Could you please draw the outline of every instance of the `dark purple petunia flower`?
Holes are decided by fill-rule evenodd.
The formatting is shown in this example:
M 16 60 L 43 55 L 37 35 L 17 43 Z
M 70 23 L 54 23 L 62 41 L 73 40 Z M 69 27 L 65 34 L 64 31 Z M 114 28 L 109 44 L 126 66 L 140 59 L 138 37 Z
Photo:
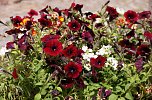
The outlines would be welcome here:
M 143 58 L 141 57 L 142 58 L 137 59 L 135 63 L 135 65 L 138 73 L 139 72 L 143 69 Z
M 59 95 L 59 91 L 57 90 L 52 90 L 51 93 L 53 96 L 58 96 Z
M 112 91 L 107 89 L 103 87 L 102 87 L 98 89 L 98 94 L 100 97 L 100 99 L 103 99 L 109 97 L 111 95 Z
M 93 38 L 91 34 L 89 33 L 91 32 L 83 31 L 81 35 L 82 36 L 82 40 L 83 38 L 84 40 L 89 42 L 92 43 L 93 42 Z
M 145 11 L 138 13 L 139 17 L 139 19 L 145 19 L 145 18 L 149 19 L 151 15 L 151 12 L 149 11 Z
M 138 15 L 135 11 L 129 10 L 128 11 L 124 13 L 124 16 L 127 22 L 133 23 L 137 22 L 138 18 Z

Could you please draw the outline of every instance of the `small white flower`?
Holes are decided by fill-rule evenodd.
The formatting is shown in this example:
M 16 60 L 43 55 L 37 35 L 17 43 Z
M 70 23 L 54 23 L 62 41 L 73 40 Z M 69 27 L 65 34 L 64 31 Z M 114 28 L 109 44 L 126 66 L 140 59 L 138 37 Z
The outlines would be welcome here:
M 110 57 L 108 58 L 107 59 L 106 66 L 110 65 L 111 66 L 115 69 L 113 70 L 117 70 L 118 62 L 115 58 L 111 57 Z
M 96 23 L 101 23 L 101 18 L 96 18 L 95 24 Z
M 107 26 L 108 26 L 108 24 L 105 20 L 104 25 Z
M 82 49 L 85 53 L 87 51 L 88 47 L 86 46 L 82 46 Z
M 6 52 L 10 51 L 6 49 L 6 45 L 4 48 L 3 46 L 0 50 L 0 56 L 4 56 Z
M 111 50 L 112 46 L 110 45 L 106 45 L 108 46 L 103 45 L 101 49 L 100 49 L 95 53 L 98 55 L 106 55 L 111 54 Z
M 123 15 L 125 11 L 124 10 L 124 9 L 117 7 L 116 10 L 119 14 Z
M 18 38 L 20 39 L 24 34 L 18 34 Z
M 88 72 L 89 70 L 90 72 L 91 68 L 90 64 L 85 64 L 84 67 Z
M 82 56 L 84 60 L 90 61 L 90 58 L 98 58 L 96 57 L 98 56 L 93 53 L 89 53 L 87 52 L 82 55 Z

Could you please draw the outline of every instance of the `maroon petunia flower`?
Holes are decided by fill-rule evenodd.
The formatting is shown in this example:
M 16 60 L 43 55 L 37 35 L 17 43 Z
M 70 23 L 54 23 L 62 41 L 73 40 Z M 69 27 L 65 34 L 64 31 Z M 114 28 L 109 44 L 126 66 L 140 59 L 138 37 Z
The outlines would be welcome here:
M 71 79 L 65 79 L 61 80 L 61 86 L 65 89 L 71 88 L 74 84 L 74 81 Z
M 84 82 L 82 78 L 77 78 L 75 82 L 78 88 L 84 88 L 85 86 Z
M 82 70 L 82 66 L 79 64 L 73 62 L 69 62 L 68 64 L 64 66 L 64 69 L 67 74 L 68 77 L 71 78 L 77 78 L 81 72 Z
M 117 18 L 119 14 L 116 10 L 115 8 L 108 6 L 107 6 L 106 10 L 108 13 L 110 17 L 109 20 L 111 21 Z
M 13 78 L 16 79 L 18 78 L 18 75 L 16 69 L 15 67 L 12 73 Z
M 83 34 L 81 36 L 83 37 L 81 38 L 91 43 L 93 42 L 93 38 L 91 34 L 90 33 L 90 32 L 85 31 L 81 33 Z
M 96 14 L 92 14 L 88 16 L 87 15 L 87 19 L 95 21 L 97 19 L 95 18 L 100 18 L 100 16 Z
M 61 10 L 57 7 L 56 6 L 53 10 L 53 11 L 58 13 L 60 17 L 61 15 Z
M 49 20 L 44 18 L 40 18 L 39 20 L 38 18 L 38 22 L 40 22 L 41 26 L 44 27 L 48 27 L 52 26 L 52 22 Z
M 47 54 L 51 56 L 55 56 L 59 55 L 62 51 L 63 50 L 62 43 L 55 39 L 53 39 L 51 40 L 46 42 L 45 47 L 44 45 L 43 51 Z
M 15 47 L 14 42 L 9 42 L 6 44 L 6 48 L 9 49 L 15 49 Z
M 42 13 L 40 14 L 45 13 L 49 14 L 47 13 L 49 13 L 47 9 L 52 7 L 48 6 L 47 6 L 38 12 Z
M 75 31 L 79 31 L 81 27 L 80 23 L 78 21 L 74 20 L 72 20 L 72 21 L 68 23 L 68 28 L 69 26 L 70 30 Z
M 21 21 L 22 23 L 22 18 L 19 16 L 14 17 L 16 18 L 11 17 L 11 20 L 14 26 L 16 27 L 20 26 Z
M 97 28 L 102 28 L 104 25 L 101 23 L 96 23 L 95 26 Z
M 101 68 L 105 65 L 106 59 L 106 58 L 100 55 L 95 59 L 96 58 L 91 58 L 90 61 L 90 63 L 92 67 Z
M 32 9 L 27 13 L 31 16 L 29 17 L 36 16 L 38 15 L 38 12 Z
M 15 29 L 17 28 L 13 29 L 12 29 L 5 32 L 6 33 L 9 35 L 21 33 L 23 32 L 19 29 Z
M 135 11 L 129 10 L 128 11 L 124 13 L 124 17 L 125 17 L 127 22 L 134 23 L 138 20 L 138 15 Z
M 42 42 L 46 42 L 53 39 L 59 39 L 61 37 L 58 35 L 54 35 L 48 34 L 50 35 L 46 35 L 42 38 L 41 39 Z
M 126 35 L 129 40 L 130 38 L 135 36 L 135 32 L 134 29 L 132 30 L 127 34 Z
M 62 52 L 65 57 L 71 58 L 77 56 L 78 48 L 72 44 L 70 45 L 63 50 L 63 52 Z
M 149 11 L 145 11 L 138 13 L 139 17 L 139 19 L 145 19 L 145 18 L 149 19 L 151 15 L 151 12 Z
M 137 55 L 146 56 L 148 57 L 150 54 L 151 50 L 150 50 L 148 45 L 144 44 L 140 45 L 137 49 L 136 55 L 137 53 Z
M 124 40 L 121 40 L 117 43 L 122 47 L 126 48 L 130 48 L 135 45 L 132 43 L 127 39 L 122 39 Z
M 152 33 L 147 31 L 143 33 L 145 34 L 144 35 L 147 39 L 148 40 L 152 41 Z

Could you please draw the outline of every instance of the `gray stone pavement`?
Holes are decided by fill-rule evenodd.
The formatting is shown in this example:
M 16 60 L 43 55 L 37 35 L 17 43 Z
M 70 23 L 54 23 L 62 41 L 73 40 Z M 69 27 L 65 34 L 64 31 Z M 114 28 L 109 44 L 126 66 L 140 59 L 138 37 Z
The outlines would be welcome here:
M 16 1 L 20 1 L 18 0 L 0 0 L 0 11 L 1 9 L 0 16 L 0 20 L 4 21 L 4 22 L 8 21 L 10 16 L 14 16 L 18 15 L 21 16 L 25 16 L 30 9 L 33 9 L 38 11 L 43 8 L 47 5 L 49 5 L 53 8 L 54 7 L 59 7 L 61 9 L 65 8 L 69 8 L 72 2 L 79 3 L 84 5 L 82 10 L 85 11 L 90 11 L 94 12 L 99 11 L 101 7 L 107 0 L 22 0 L 21 2 L 15 3 Z M 150 5 L 152 4 L 152 0 L 110 0 L 110 1 L 109 5 L 115 7 L 119 7 L 124 9 L 125 11 L 131 9 L 131 10 L 140 11 L 147 10 L 151 9 Z M 9 38 L 5 38 L 1 36 L 0 37 L 0 47 L 5 45 L 7 41 L 9 41 L 11 40 L 10 36 Z M 8 28 L 0 24 L 0 34 L 4 34 L 4 33 L 7 29 Z

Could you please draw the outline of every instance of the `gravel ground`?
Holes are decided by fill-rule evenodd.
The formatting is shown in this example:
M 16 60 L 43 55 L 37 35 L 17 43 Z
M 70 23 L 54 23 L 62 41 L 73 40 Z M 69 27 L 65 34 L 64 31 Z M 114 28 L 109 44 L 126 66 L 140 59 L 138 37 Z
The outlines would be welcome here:
M 58 7 L 62 9 L 63 8 L 69 8 L 70 4 L 73 2 L 79 3 L 84 5 L 83 9 L 81 10 L 86 11 L 90 11 L 95 12 L 99 10 L 100 10 L 101 6 L 107 1 L 105 0 L 0 0 L 0 9 L 1 11 L 0 16 L 0 20 L 4 21 L 4 22 L 8 21 L 10 16 L 17 16 L 15 15 L 23 16 L 27 14 L 27 13 L 30 9 L 34 9 L 38 11 L 43 8 L 47 5 L 49 5 L 53 7 Z M 147 10 L 151 10 L 150 4 L 151 6 L 152 4 L 152 0 L 110 0 L 110 6 L 124 8 L 122 9 L 127 10 L 131 9 L 137 11 Z M 0 36 L 0 47 L 5 45 L 5 44 L 13 38 L 10 37 L 5 38 L 1 36 Z M 0 34 L 4 34 L 4 33 L 7 29 L 8 28 L 0 24 Z

